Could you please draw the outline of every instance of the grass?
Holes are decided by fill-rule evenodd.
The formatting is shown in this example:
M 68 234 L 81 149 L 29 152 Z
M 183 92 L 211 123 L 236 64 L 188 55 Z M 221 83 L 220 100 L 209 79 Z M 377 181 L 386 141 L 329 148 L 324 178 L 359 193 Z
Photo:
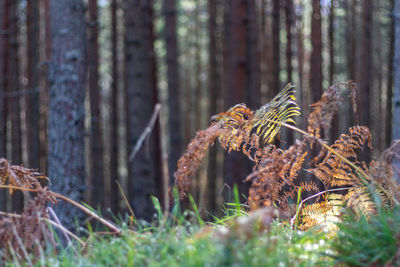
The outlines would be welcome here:
M 123 230 L 119 236 L 97 232 L 89 232 L 83 246 L 77 242 L 56 252 L 50 245 L 37 257 L 31 256 L 30 261 L 22 260 L 16 257 L 6 262 L 0 262 L 0 266 L 29 266 L 29 261 L 35 266 L 201 266 L 335 266 L 340 265 L 349 266 L 382 265 L 386 263 L 399 264 L 400 252 L 400 208 L 389 211 L 381 209 L 377 215 L 369 218 L 363 217 L 356 221 L 352 214 L 348 214 L 340 225 L 337 235 L 328 235 L 324 232 L 316 229 L 303 232 L 292 229 L 289 223 L 275 221 L 267 231 L 256 224 L 243 224 L 247 215 L 244 205 L 239 204 L 237 194 L 235 203 L 227 204 L 224 209 L 225 214 L 224 218 L 216 218 L 212 223 L 203 221 L 195 202 L 191 199 L 192 211 L 181 212 L 179 205 L 174 206 L 168 217 L 164 215 L 157 199 L 152 198 L 157 212 L 154 222 L 134 221 L 134 230 L 129 226 L 130 219 L 118 223 Z

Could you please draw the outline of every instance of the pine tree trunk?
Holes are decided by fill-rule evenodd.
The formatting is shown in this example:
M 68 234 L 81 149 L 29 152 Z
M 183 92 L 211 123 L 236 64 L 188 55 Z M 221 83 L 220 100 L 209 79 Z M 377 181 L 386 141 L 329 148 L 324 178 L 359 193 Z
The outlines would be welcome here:
M 292 56 L 293 52 L 292 51 L 292 30 L 294 19 L 293 0 L 286 0 L 285 4 L 286 24 L 286 34 L 287 38 L 286 49 L 286 57 L 287 79 L 287 83 L 293 83 L 293 77 Z M 286 140 L 283 141 L 288 145 L 290 145 L 293 143 L 294 133 L 291 129 L 284 128 L 286 129 L 281 129 L 285 131 L 286 131 Z
M 20 76 L 19 75 L 19 65 L 18 54 L 19 50 L 18 35 L 19 31 L 18 24 L 18 15 L 17 11 L 18 5 L 18 1 L 10 0 L 6 0 L 5 14 L 6 24 L 6 28 L 8 35 L 7 41 L 6 64 L 6 71 L 5 75 L 6 81 L 6 91 L 11 94 L 7 101 L 7 111 L 11 125 L 11 155 L 10 159 L 12 164 L 22 164 L 22 142 L 20 106 L 21 93 L 19 83 Z M 23 197 L 21 192 L 15 192 L 12 197 L 12 210 L 17 212 L 22 210 L 23 206 Z
M 272 21 L 272 57 L 273 61 L 272 72 L 273 75 L 272 80 L 271 92 L 269 92 L 269 99 L 271 99 L 277 94 L 278 94 L 281 88 L 280 81 L 280 0 L 273 0 Z
M 5 66 L 6 68 L 5 59 L 5 45 L 7 36 L 5 28 L 5 0 L 0 0 L 0 158 L 6 158 L 6 123 L 7 119 L 5 95 L 6 91 L 5 84 Z M 6 211 L 7 203 L 7 197 L 8 191 L 3 188 L 0 192 L 0 211 Z
M 261 88 L 260 73 L 261 69 L 260 62 L 260 50 L 259 33 L 258 16 L 256 4 L 256 0 L 247 0 L 247 12 L 248 22 L 246 44 L 248 69 L 247 86 L 247 95 L 246 97 L 248 106 L 253 109 L 259 108 L 261 104 Z
M 393 84 L 394 82 L 393 104 L 393 108 L 392 131 L 392 140 L 396 140 L 400 139 L 400 0 L 395 0 L 394 7 L 394 48 L 395 48 L 394 53 L 394 59 L 393 63 L 394 75 Z
M 312 5 L 313 11 L 312 9 L 311 30 L 311 41 L 312 49 L 310 63 L 310 86 L 312 97 L 312 102 L 318 101 L 322 94 L 322 52 L 321 19 L 320 0 L 312 0 Z
M 117 214 L 119 206 L 119 192 L 117 184 L 119 181 L 118 166 L 119 162 L 118 158 L 119 158 L 118 130 L 119 126 L 118 119 L 118 101 L 119 81 L 118 58 L 118 35 L 117 0 L 112 0 L 110 12 L 111 12 L 111 42 L 112 64 L 112 80 L 110 100 L 110 115 L 109 113 L 110 121 L 110 168 L 111 208 L 114 214 Z
M 209 83 L 210 92 L 209 90 L 210 111 L 211 115 L 217 114 L 217 101 L 220 97 L 220 87 L 219 89 L 220 82 L 220 78 L 218 66 L 217 43 L 217 0 L 208 0 L 209 20 L 208 28 L 208 32 L 210 37 L 209 46 Z M 215 212 L 217 208 L 216 198 L 216 194 L 217 166 L 217 154 L 216 145 L 210 149 L 209 155 L 207 180 L 208 188 L 208 203 L 207 207 L 211 212 Z
M 225 100 L 225 110 L 236 104 L 246 102 L 246 91 L 247 67 L 246 50 L 247 22 L 246 18 L 247 14 L 246 5 L 246 1 L 238 0 L 231 0 L 228 4 L 226 27 L 226 38 L 225 65 L 226 77 Z M 247 186 L 242 181 L 248 172 L 249 166 L 241 153 L 230 153 L 225 160 L 225 178 L 228 185 L 237 184 L 240 192 L 247 192 Z
M 150 119 L 157 97 L 156 92 L 155 69 L 155 59 L 153 45 L 154 38 L 153 33 L 153 1 L 126 0 L 125 13 L 125 65 L 126 85 L 128 104 L 128 121 L 129 125 L 128 146 L 129 150 L 133 148 L 147 125 Z M 150 196 L 156 194 L 157 180 L 160 176 L 157 151 L 157 135 L 153 130 L 153 135 L 146 142 L 139 151 L 134 159 L 129 161 L 128 193 L 129 201 L 134 211 L 137 218 L 151 220 L 153 213 L 153 204 L 151 203 Z
M 370 127 L 370 118 L 371 114 L 370 105 L 370 101 L 372 82 L 372 51 L 372 0 L 363 0 L 362 31 L 362 44 L 361 53 L 362 53 L 360 65 L 360 78 L 359 83 L 360 87 L 359 94 L 360 103 L 359 105 L 360 109 L 358 110 L 359 118 L 359 123 L 364 126 Z
M 91 192 L 90 196 L 91 204 L 95 206 L 99 205 L 104 207 L 104 193 L 103 152 L 103 146 L 101 122 L 101 114 L 100 109 L 101 101 L 100 96 L 99 75 L 98 71 L 99 65 L 99 56 L 98 52 L 99 48 L 98 41 L 99 28 L 98 15 L 98 9 L 97 0 L 89 0 L 88 4 L 89 18 L 88 24 L 89 28 L 88 33 L 88 79 L 90 99 L 91 127 L 91 134 L 90 145 L 91 149 L 90 160 L 90 174 Z
M 39 0 L 27 0 L 27 65 L 28 93 L 26 96 L 26 119 L 27 135 L 28 157 L 28 167 L 38 169 L 40 166 L 40 159 L 39 120 L 39 75 L 39 24 L 40 20 L 39 9 Z
M 393 105 L 393 79 L 394 74 L 393 72 L 394 68 L 393 64 L 395 45 L 394 47 L 395 41 L 395 20 L 393 15 L 391 18 L 389 33 L 389 39 L 390 43 L 388 57 L 388 69 L 387 90 L 387 94 L 386 117 L 386 130 L 385 147 L 389 147 L 391 143 L 392 139 L 392 119 L 393 115 L 392 111 Z M 395 0 L 391 0 L 391 9 L 394 10 L 395 4 Z
M 84 17 L 84 6 L 81 0 L 50 0 L 52 56 L 50 69 L 49 124 L 49 142 L 48 171 L 52 184 L 52 190 L 62 194 L 79 202 L 84 200 L 85 181 L 84 160 L 84 137 L 85 133 L 84 124 L 85 113 L 84 106 L 86 71 L 86 25 Z M 55 208 L 56 212 L 64 226 L 74 228 L 75 217 L 81 224 L 85 218 L 79 210 L 61 201 Z
M 335 12 L 335 5 L 334 1 L 331 1 L 330 6 L 329 25 L 328 29 L 329 57 L 329 85 L 333 85 L 334 81 L 335 65 L 334 59 L 335 49 L 334 28 Z M 332 121 L 330 137 L 332 142 L 337 139 L 337 138 L 339 134 L 339 116 L 338 111 L 334 116 Z
M 172 174 L 175 172 L 178 160 L 182 153 L 182 138 L 181 134 L 180 109 L 179 99 L 180 95 L 179 72 L 177 34 L 177 26 L 176 21 L 177 11 L 176 0 L 164 0 L 165 28 L 165 37 L 167 54 L 166 57 L 167 70 L 168 90 L 169 127 L 170 144 L 169 161 L 169 173 Z M 172 183 L 173 175 L 170 176 Z

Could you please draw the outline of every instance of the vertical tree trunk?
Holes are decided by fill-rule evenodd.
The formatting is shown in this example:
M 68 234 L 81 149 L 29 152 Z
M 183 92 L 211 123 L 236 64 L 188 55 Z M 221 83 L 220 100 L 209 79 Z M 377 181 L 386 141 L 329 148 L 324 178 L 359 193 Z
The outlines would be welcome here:
M 285 4 L 286 24 L 286 34 L 287 38 L 286 42 L 286 58 L 287 78 L 287 83 L 293 83 L 293 77 L 292 56 L 292 30 L 294 19 L 293 0 L 286 0 Z M 292 130 L 290 129 L 284 129 L 286 132 L 286 140 L 283 141 L 289 145 L 293 143 L 293 141 L 294 135 Z
M 167 54 L 166 57 L 167 70 L 168 92 L 169 125 L 170 146 L 169 161 L 169 173 L 172 174 L 175 172 L 178 160 L 182 152 L 182 138 L 181 134 L 180 111 L 179 96 L 180 98 L 179 72 L 177 34 L 177 28 L 176 21 L 177 11 L 176 0 L 164 0 L 165 28 L 165 37 Z M 173 177 L 171 174 L 171 180 Z
M 400 139 L 400 0 L 395 0 L 394 5 L 394 35 L 395 39 L 394 40 L 394 62 L 393 60 L 394 77 L 393 81 L 394 83 L 393 106 L 392 134 L 392 140 Z
M 85 33 L 86 27 L 84 16 L 84 7 L 81 0 L 50 0 L 51 19 L 52 55 L 50 72 L 49 119 L 49 141 L 48 172 L 52 182 L 52 189 L 79 202 L 84 200 L 85 181 L 84 160 L 84 136 L 85 132 L 84 125 L 84 106 L 86 71 L 86 37 Z M 72 206 L 62 202 L 55 206 L 56 212 L 64 226 L 73 227 L 76 218 L 83 223 L 84 215 Z
M 128 105 L 129 114 L 127 114 L 130 129 L 128 139 L 128 146 L 131 150 L 135 145 L 150 119 L 156 99 L 157 99 L 155 85 L 155 59 L 153 47 L 153 20 L 152 11 L 154 1 L 126 0 L 125 13 L 125 25 L 126 29 L 125 34 L 125 64 Z M 135 213 L 135 217 L 150 220 L 153 214 L 153 206 L 150 200 L 150 196 L 156 193 L 155 189 L 157 180 L 159 173 L 157 161 L 158 157 L 156 153 L 156 138 L 158 137 L 153 135 L 141 148 L 134 159 L 129 162 L 128 194 L 130 203 Z
M 6 36 L 5 19 L 5 0 L 0 0 L 0 158 L 6 158 L 6 123 L 7 119 L 6 112 L 6 102 L 4 97 L 6 92 L 5 83 L 5 66 L 6 68 L 5 59 L 5 46 L 7 35 Z M 7 205 L 7 196 L 8 192 L 3 188 L 0 192 L 0 210 L 5 212 Z
M 247 22 L 246 18 L 247 14 L 246 5 L 246 1 L 238 0 L 231 0 L 228 4 L 226 28 L 226 48 L 225 61 L 226 65 L 225 69 L 226 71 L 225 106 L 225 110 L 236 104 L 245 102 L 245 97 L 247 73 L 246 48 Z M 248 171 L 248 166 L 244 157 L 239 153 L 232 153 L 226 157 L 226 162 L 225 166 L 226 170 L 225 179 L 229 185 L 237 184 L 241 192 L 246 192 L 246 186 L 242 182 Z
M 247 14 L 248 22 L 246 43 L 247 63 L 248 64 L 247 71 L 248 75 L 247 80 L 247 95 L 246 97 L 249 108 L 255 109 L 259 108 L 261 104 L 261 91 L 260 70 L 261 72 L 260 57 L 261 53 L 260 53 L 259 30 L 257 9 L 255 0 L 247 0 Z
M 18 1 L 10 0 L 6 0 L 5 14 L 6 24 L 6 28 L 8 36 L 7 41 L 7 48 L 6 71 L 5 75 L 6 79 L 6 91 L 12 94 L 7 100 L 7 111 L 11 124 L 11 162 L 14 164 L 22 164 L 22 137 L 21 128 L 20 105 L 20 98 L 21 98 L 19 82 L 19 66 L 18 53 L 19 49 L 18 36 L 19 29 L 18 28 L 18 12 L 17 14 Z M 23 198 L 21 192 L 14 192 L 12 199 L 12 207 L 13 211 L 20 211 L 23 207 Z
M 281 85 L 280 84 L 280 0 L 273 0 L 272 21 L 272 54 L 273 64 L 272 69 L 273 77 L 271 89 L 272 89 L 269 95 L 269 100 L 278 93 L 279 93 Z
M 357 18 L 356 9 L 356 4 L 357 4 L 355 0 L 347 1 L 345 6 L 346 10 L 346 44 L 347 42 L 346 51 L 346 58 L 348 77 L 349 80 L 356 81 L 356 62 L 357 64 L 356 55 L 356 35 L 357 37 L 356 30 L 356 16 Z M 347 119 L 347 125 L 354 125 L 356 114 L 351 110 Z M 349 101 L 349 105 L 352 106 L 351 101 Z
M 328 28 L 329 58 L 329 85 L 333 85 L 334 81 L 335 65 L 334 59 L 335 51 L 334 28 L 335 12 L 335 1 L 332 0 L 330 4 L 329 26 Z M 332 121 L 330 137 L 332 142 L 337 139 L 339 132 L 339 115 L 337 112 L 334 116 Z
M 40 170 L 47 173 L 48 167 L 47 169 L 48 149 L 48 128 L 49 106 L 49 97 L 50 85 L 46 76 L 43 82 L 43 86 L 44 90 L 41 95 L 40 120 L 40 143 L 41 141 L 40 152 L 41 156 L 40 165 L 41 166 Z M 42 23 L 44 23 L 44 51 L 44 55 L 46 62 L 50 62 L 51 58 L 51 39 L 50 16 L 50 0 L 43 0 L 43 14 L 44 18 Z
M 27 140 L 28 150 L 28 167 L 36 169 L 40 167 L 40 159 L 39 120 L 39 93 L 38 89 L 39 85 L 39 69 L 38 65 L 39 61 L 39 23 L 40 19 L 39 10 L 39 0 L 28 0 L 27 3 L 27 69 L 28 89 L 28 93 L 26 96 L 26 105 L 27 103 L 26 114 Z
M 103 152 L 103 146 L 101 122 L 101 114 L 100 109 L 101 101 L 100 97 L 99 76 L 98 72 L 99 64 L 99 56 L 98 52 L 99 48 L 98 41 L 99 28 L 98 15 L 98 9 L 97 0 L 89 0 L 88 5 L 89 16 L 88 45 L 88 79 L 90 99 L 91 125 L 91 134 L 90 145 L 91 149 L 90 160 L 90 178 L 92 190 L 90 195 L 92 205 L 98 205 L 103 206 L 104 202 L 104 193 Z
M 389 66 L 388 67 L 387 93 L 386 119 L 386 125 L 387 129 L 386 130 L 385 147 L 389 147 L 392 140 L 392 119 L 393 115 L 392 111 L 393 105 L 393 79 L 394 74 L 393 72 L 394 68 L 393 63 L 395 47 L 395 18 L 393 15 L 391 18 L 389 33 L 389 40 L 390 44 L 389 48 L 388 59 Z M 390 1 L 392 11 L 395 10 L 395 0 Z
M 5 51 L 6 53 L 5 47 L 7 35 L 6 31 L 5 18 L 5 0 L 0 0 L 0 158 L 6 158 L 6 123 L 7 119 L 6 114 L 6 106 L 5 95 L 6 91 L 5 84 L 6 77 L 5 75 L 6 61 L 5 63 L 6 56 Z M 2 199 L 0 199 L 0 208 L 2 207 L 1 205 Z M 0 193 L 3 193 L 3 189 Z
M 360 78 L 359 82 L 360 88 L 360 103 L 358 112 L 360 120 L 359 121 L 360 124 L 369 127 L 370 125 L 370 101 L 372 82 L 372 17 L 372 0 L 363 0 L 362 31 L 362 53 L 360 65 Z
M 220 97 L 218 93 L 219 91 L 219 80 L 217 58 L 217 0 L 208 0 L 209 21 L 208 26 L 208 32 L 210 37 L 209 46 L 209 86 L 210 112 L 212 115 L 217 114 L 217 99 Z M 216 190 L 217 168 L 217 153 L 215 145 L 209 152 L 208 176 L 208 209 L 215 213 L 217 207 L 216 204 Z
M 117 0 L 112 0 L 110 12 L 111 12 L 111 42 L 112 64 L 112 80 L 110 100 L 111 100 L 110 107 L 110 172 L 111 204 L 111 208 L 115 215 L 118 211 L 119 195 L 119 191 L 117 185 L 118 180 L 119 182 L 118 165 L 119 161 L 118 160 L 119 156 L 118 131 L 119 126 L 118 119 L 118 100 L 119 82 L 118 59 L 118 39 Z
M 320 0 L 312 0 L 312 8 L 311 31 L 311 41 L 312 49 L 310 63 L 310 86 L 312 97 L 312 102 L 319 100 L 322 94 L 322 52 L 321 21 Z

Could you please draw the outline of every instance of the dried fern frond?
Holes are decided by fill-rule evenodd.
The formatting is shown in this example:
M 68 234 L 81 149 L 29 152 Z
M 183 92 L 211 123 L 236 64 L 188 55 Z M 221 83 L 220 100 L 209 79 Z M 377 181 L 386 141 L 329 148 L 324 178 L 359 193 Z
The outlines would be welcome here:
M 8 218 L 0 218 L 0 249 L 3 250 L 3 258 L 11 258 L 14 253 L 17 257 L 25 259 L 27 255 L 24 253 L 33 254 L 38 257 L 43 252 L 42 249 L 45 248 L 47 243 L 51 242 L 55 243 L 52 231 L 48 226 L 48 224 L 42 219 L 48 219 L 49 217 L 47 210 L 48 201 L 52 199 L 51 191 L 45 190 L 40 190 L 33 199 L 29 201 L 28 205 L 24 209 L 21 216 Z
M 196 136 L 192 139 L 187 148 L 185 152 L 178 162 L 178 166 L 177 170 L 174 174 L 175 179 L 175 183 L 178 187 L 179 193 L 181 199 L 187 197 L 187 192 L 189 192 L 190 186 L 190 180 L 193 176 L 199 167 L 203 158 L 205 157 L 208 147 L 213 144 L 215 139 L 219 135 L 221 130 L 218 125 L 213 125 L 205 130 L 197 132 Z
M 307 206 L 302 209 L 301 214 L 300 229 L 305 230 L 309 228 L 317 226 L 327 232 L 335 232 L 337 229 L 336 223 L 340 222 L 340 216 L 342 212 L 343 204 L 343 196 L 339 194 L 329 193 L 324 195 L 324 200 L 321 202 L 312 204 Z
M 229 151 L 234 150 L 238 151 L 244 148 L 244 152 L 249 152 L 246 146 L 254 148 L 256 150 L 263 147 L 268 144 L 271 144 L 281 128 L 281 124 L 276 122 L 296 123 L 293 118 L 300 115 L 300 109 L 296 103 L 294 86 L 288 84 L 282 91 L 269 102 L 254 112 L 247 108 L 245 104 L 240 104 L 236 105 L 225 112 L 215 115 L 210 119 L 214 123 L 219 125 L 222 130 L 219 140 L 222 146 Z M 255 137 L 259 139 L 257 141 Z
M 43 189 L 43 188 L 40 182 L 41 180 L 50 181 L 47 177 L 42 174 L 37 172 L 34 170 L 25 168 L 21 166 L 14 165 L 10 165 L 10 164 L 5 158 L 0 158 L 0 184 L 5 185 L 11 185 L 31 189 Z M 10 194 L 13 194 L 13 189 L 9 189 Z
M 339 91 L 338 84 L 334 84 L 336 85 L 331 86 L 328 90 L 324 92 L 320 100 L 317 102 L 311 105 L 313 109 L 308 118 L 308 133 L 320 139 L 321 132 L 321 128 L 326 129 L 326 130 L 330 127 L 331 121 L 341 102 Z
M 360 180 L 357 175 L 357 174 L 353 168 L 336 155 L 330 152 L 327 152 L 324 158 L 315 168 L 311 168 L 309 171 L 324 183 L 326 188 L 337 186 L 345 186 L 358 184 Z M 361 165 L 357 159 L 357 153 L 362 149 L 366 143 L 371 148 L 371 136 L 368 128 L 363 126 L 350 127 L 348 134 L 342 134 L 338 140 L 336 140 L 334 144 L 330 146 L 332 150 L 336 151 L 341 156 Z
M 272 121 L 291 123 L 295 124 L 293 117 L 301 115 L 300 110 L 296 102 L 294 86 L 289 83 L 285 88 L 268 103 L 256 111 L 253 118 L 252 118 L 248 127 L 252 128 L 250 129 L 250 135 L 254 133 L 261 138 L 259 142 L 261 146 L 272 143 L 275 137 L 278 133 L 282 124 L 271 122 Z
M 368 215 L 375 214 L 377 210 L 376 205 L 371 197 L 371 191 L 370 193 L 367 187 L 358 186 L 350 189 L 349 189 L 347 194 L 345 195 L 343 200 L 346 202 L 346 206 L 353 210 L 358 216 L 363 215 L 370 216 Z

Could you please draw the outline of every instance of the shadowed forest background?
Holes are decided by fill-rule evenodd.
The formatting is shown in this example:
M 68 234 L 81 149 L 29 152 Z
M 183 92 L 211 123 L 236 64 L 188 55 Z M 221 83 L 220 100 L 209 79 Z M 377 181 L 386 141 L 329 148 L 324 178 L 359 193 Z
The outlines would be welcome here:
M 172 183 L 177 161 L 196 132 L 207 127 L 211 116 L 239 103 L 244 103 L 253 110 L 266 103 L 289 83 L 296 85 L 296 97 L 304 115 L 297 119 L 299 128 L 305 128 L 310 104 L 316 102 L 330 85 L 341 82 L 344 105 L 335 118 L 330 132 L 325 132 L 323 138 L 329 143 L 353 125 L 365 125 L 371 128 L 374 149 L 369 158 L 377 158 L 400 133 L 393 101 L 400 83 L 400 75 L 394 75 L 395 66 L 400 67 L 400 53 L 395 51 L 395 28 L 400 38 L 400 25 L 395 27 L 395 20 L 400 14 L 400 0 L 395 10 L 395 0 L 280 0 L 197 0 L 86 0 L 0 0 L 0 156 L 9 159 L 11 163 L 39 170 L 51 178 L 51 190 L 101 209 L 104 214 L 125 212 L 127 207 L 118 185 L 122 188 L 137 218 L 151 219 L 154 212 L 150 198 L 153 194 L 166 206 L 167 189 Z M 229 154 L 214 145 L 192 184 L 191 193 L 199 207 L 216 214 L 225 202 L 231 200 L 233 184 L 238 184 L 240 193 L 248 192 L 248 184 L 242 182 L 251 169 L 250 161 L 237 151 Z M 0 190 L 0 210 L 22 211 L 24 196 L 16 191 L 11 198 L 5 189 Z M 156 103 L 162 104 L 150 133 L 138 151 L 133 150 L 149 123 Z M 55 209 L 65 223 L 78 214 L 75 209 L 60 203 Z M 355 112 L 349 100 L 347 83 L 350 79 L 358 85 L 358 101 Z M 299 135 L 282 129 L 279 146 L 287 148 Z

